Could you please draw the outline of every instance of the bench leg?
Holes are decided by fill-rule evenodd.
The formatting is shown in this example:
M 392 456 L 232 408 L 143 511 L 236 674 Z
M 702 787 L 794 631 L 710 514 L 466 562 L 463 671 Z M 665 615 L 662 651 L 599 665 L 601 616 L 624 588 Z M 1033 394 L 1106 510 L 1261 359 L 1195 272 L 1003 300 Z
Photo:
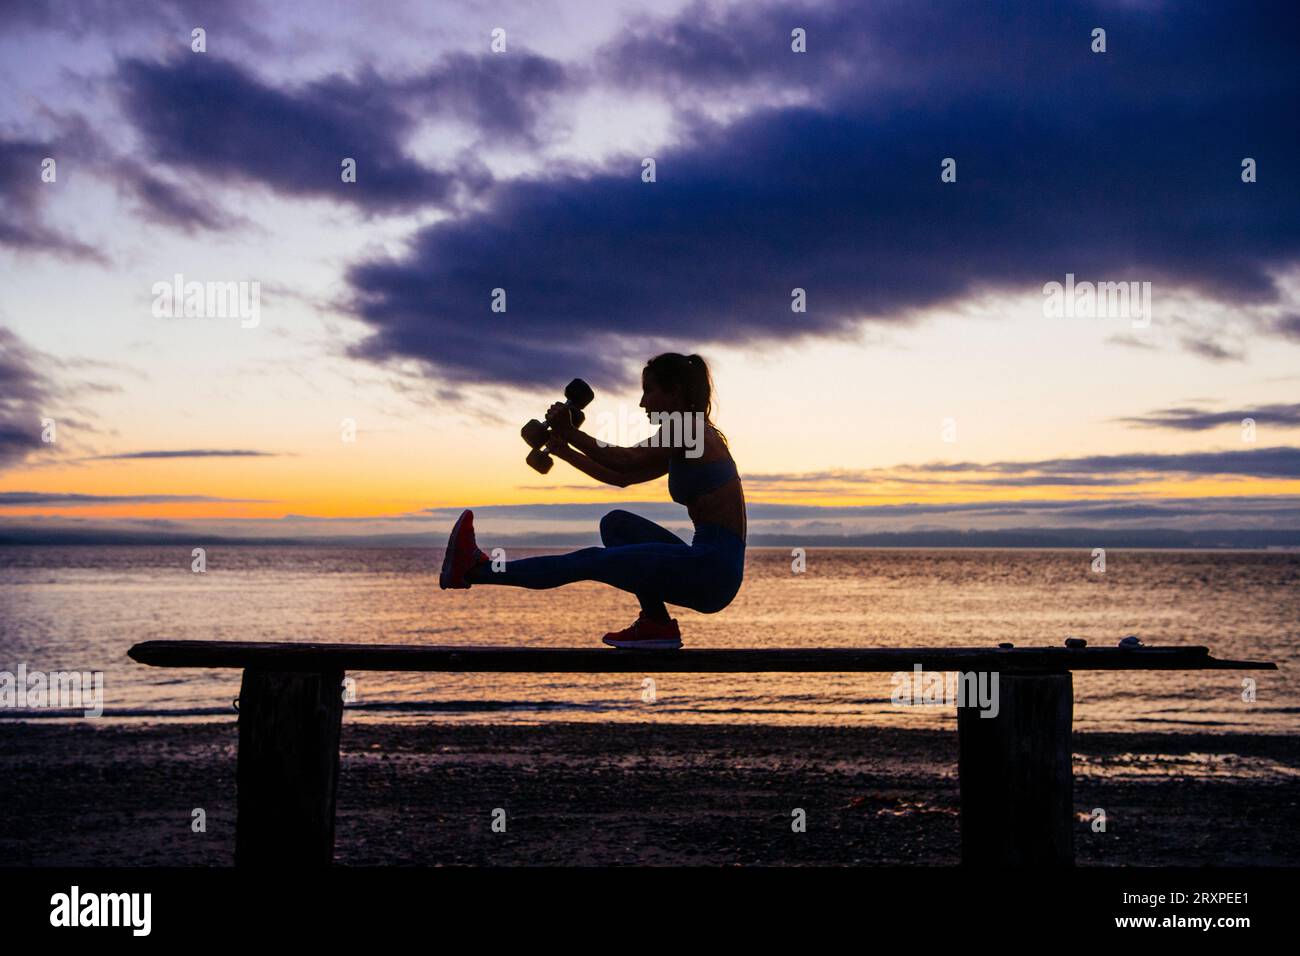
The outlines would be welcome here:
M 342 706 L 342 672 L 302 673 L 265 671 L 250 668 L 244 671 L 239 701 L 239 740 L 237 770 L 238 801 L 235 864 L 240 867 L 326 866 L 332 862 Z
M 991 718 L 981 717 L 977 707 L 958 707 L 959 762 L 962 863 L 970 866 L 1033 867 L 1072 866 L 1074 833 L 1071 752 L 1072 714 L 1072 674 L 1018 675 L 998 674 L 998 716 Z

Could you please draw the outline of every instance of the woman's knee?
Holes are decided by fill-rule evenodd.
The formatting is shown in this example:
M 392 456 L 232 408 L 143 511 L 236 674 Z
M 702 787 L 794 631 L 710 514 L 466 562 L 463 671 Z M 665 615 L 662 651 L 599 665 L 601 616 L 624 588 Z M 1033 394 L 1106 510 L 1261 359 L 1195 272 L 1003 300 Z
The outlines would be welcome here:
M 678 603 L 700 613 L 707 614 L 716 614 L 729 606 L 738 594 L 741 582 L 737 582 L 732 586 L 710 588 L 704 593 L 695 593 L 691 595 L 689 600 L 680 601 L 673 601 L 669 599 L 670 603 Z
M 698 613 L 707 614 L 717 614 L 731 604 L 735 594 L 726 595 L 713 593 L 709 594 L 702 594 L 694 593 L 689 595 L 671 594 L 664 599 L 669 603 L 685 607 Z
M 607 546 L 615 546 L 626 541 L 625 531 L 629 519 L 634 517 L 631 513 L 621 509 L 616 509 L 602 516 L 599 525 L 599 530 L 602 542 Z
M 723 601 L 710 601 L 701 603 L 692 609 L 704 614 L 715 614 L 720 612 L 730 605 L 732 598 L 728 598 Z

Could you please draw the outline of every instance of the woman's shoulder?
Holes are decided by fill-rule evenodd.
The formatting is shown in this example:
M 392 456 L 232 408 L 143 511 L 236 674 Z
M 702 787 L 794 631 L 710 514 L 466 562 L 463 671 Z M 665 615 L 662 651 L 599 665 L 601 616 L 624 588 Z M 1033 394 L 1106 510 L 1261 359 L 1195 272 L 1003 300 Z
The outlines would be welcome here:
M 703 436 L 702 447 L 694 447 L 688 446 L 676 449 L 673 459 L 689 463 L 705 464 L 732 458 L 729 446 L 721 432 L 711 424 L 706 424 Z

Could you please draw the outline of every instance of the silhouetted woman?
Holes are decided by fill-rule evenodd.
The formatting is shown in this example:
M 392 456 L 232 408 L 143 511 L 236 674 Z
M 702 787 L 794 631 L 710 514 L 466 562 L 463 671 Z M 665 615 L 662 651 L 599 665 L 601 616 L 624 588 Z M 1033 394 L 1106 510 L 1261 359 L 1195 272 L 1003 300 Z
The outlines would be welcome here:
M 741 482 L 724 436 L 711 422 L 712 382 L 707 366 L 700 356 L 666 353 L 649 360 L 642 374 L 643 395 L 639 404 L 660 430 L 633 447 L 604 446 L 574 426 L 565 403 L 555 403 L 546 414 L 554 436 L 546 448 L 555 456 L 600 481 L 620 487 L 650 481 L 667 474 L 670 498 L 686 506 L 695 528 L 690 545 L 654 522 L 622 510 L 611 511 L 600 520 L 603 545 L 565 554 L 510 560 L 497 572 L 475 541 L 472 511 L 464 510 L 453 528 L 445 554 L 440 581 L 441 588 L 466 588 L 478 584 L 501 584 L 544 590 L 583 580 L 599 581 L 636 595 L 642 610 L 632 626 L 605 635 L 602 641 L 615 647 L 668 649 L 682 646 L 677 621 L 669 616 L 666 602 L 705 613 L 719 612 L 733 600 L 742 583 L 746 542 L 746 512 Z

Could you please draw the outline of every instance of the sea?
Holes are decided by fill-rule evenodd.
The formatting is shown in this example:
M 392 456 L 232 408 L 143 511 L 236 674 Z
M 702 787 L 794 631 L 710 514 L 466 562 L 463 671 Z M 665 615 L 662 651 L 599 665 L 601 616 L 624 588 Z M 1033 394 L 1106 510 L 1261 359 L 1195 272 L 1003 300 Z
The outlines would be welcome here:
M 1075 549 L 809 549 L 751 548 L 741 592 L 725 610 L 711 616 L 674 608 L 687 648 L 940 647 L 1059 647 L 1070 637 L 1106 648 L 1133 634 L 1148 646 L 1206 645 L 1216 658 L 1277 663 L 1277 671 L 1084 671 L 1074 673 L 1075 730 L 1293 734 L 1300 725 L 1300 554 L 1294 552 L 1109 550 L 1101 570 L 1091 551 Z M 192 721 L 233 719 L 240 689 L 239 670 L 144 667 L 126 655 L 132 644 L 150 640 L 366 642 L 424 646 L 601 647 L 600 636 L 631 624 L 638 610 L 632 595 L 586 581 L 545 592 L 486 585 L 463 591 L 439 590 L 437 549 L 213 545 L 200 571 L 188 547 L 0 547 L 0 681 L 5 673 L 76 671 L 103 675 L 102 715 L 45 706 L 0 705 L 0 720 Z M 554 721 L 797 724 L 952 728 L 956 711 L 951 704 L 909 705 L 895 700 L 896 677 L 889 674 L 653 674 L 471 674 L 356 672 L 350 685 L 345 720 L 531 723 Z M 546 551 L 513 548 L 507 561 Z

